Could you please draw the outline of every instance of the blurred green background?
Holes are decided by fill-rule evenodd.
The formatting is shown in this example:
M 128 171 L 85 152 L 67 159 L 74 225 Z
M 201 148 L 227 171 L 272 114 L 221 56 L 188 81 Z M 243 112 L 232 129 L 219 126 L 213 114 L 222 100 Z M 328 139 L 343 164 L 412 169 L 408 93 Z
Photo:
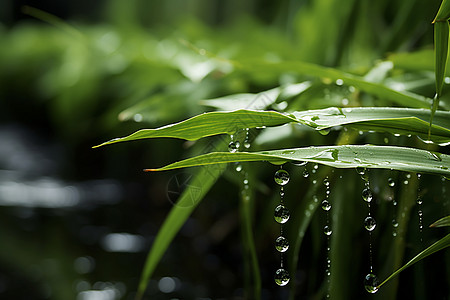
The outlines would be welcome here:
M 144 174 L 142 168 L 161 166 L 190 155 L 192 145 L 178 140 L 160 140 L 121 144 L 102 149 L 90 148 L 110 138 L 123 136 L 142 128 L 153 128 L 182 120 L 212 109 L 198 101 L 238 93 L 255 93 L 286 84 L 301 82 L 305 78 L 296 74 L 279 74 L 235 69 L 225 61 L 209 59 L 208 52 L 225 59 L 274 61 L 299 60 L 337 68 L 363 76 L 378 62 L 396 53 L 416 52 L 428 58 L 433 46 L 432 20 L 441 1 L 397 0 L 358 1 L 352 0 L 285 0 L 281 1 L 231 0 L 147 1 L 143 0 L 61 1 L 34 1 L 2 0 L 0 4 L 0 235 L 0 299 L 133 299 L 147 252 L 162 222 L 173 204 L 169 192 L 178 190 L 172 184 L 179 172 Z M 244 299 L 244 282 L 238 206 L 239 187 L 229 173 L 218 182 L 183 228 L 160 263 L 147 291 L 146 299 Z M 260 182 L 255 233 L 263 286 L 263 299 L 285 299 L 289 290 L 274 286 L 272 275 L 280 260 L 271 245 L 278 229 L 270 215 L 277 196 L 272 179 L 275 167 L 256 163 Z M 324 239 L 319 231 L 324 217 L 318 215 L 305 239 L 306 248 L 301 254 L 299 272 L 291 282 L 297 284 L 298 299 L 320 299 L 324 294 Z M 432 290 L 437 299 L 448 299 L 448 256 L 436 254 L 423 268 L 444 265 L 425 280 L 420 269 L 405 273 L 397 294 L 412 299 L 427 299 Z M 367 269 L 367 240 L 360 227 L 347 238 L 349 245 L 343 259 L 353 262 L 355 267 L 341 283 L 348 299 L 364 299 L 369 297 L 362 288 L 362 275 Z M 433 97 L 432 61 L 411 60 L 405 65 L 411 72 L 393 72 L 389 84 L 403 84 L 419 94 Z M 291 109 L 302 110 L 355 104 L 350 96 L 344 104 L 341 96 L 353 93 L 326 82 L 314 82 L 314 87 Z M 301 135 L 272 142 L 278 147 L 333 144 L 337 135 Z M 425 209 L 424 223 L 428 224 L 439 218 L 447 185 L 439 182 L 429 192 L 437 204 Z M 363 187 L 354 172 L 338 174 L 349 182 L 347 189 L 340 188 L 341 196 Z M 376 263 L 389 256 L 375 241 Z M 365 216 L 365 207 L 354 209 L 349 205 L 348 215 Z M 373 178 L 398 176 L 399 183 L 405 175 L 374 172 Z M 443 231 L 436 230 L 425 239 L 425 245 L 442 235 Z M 408 248 L 408 257 L 420 250 L 420 245 L 414 244 Z M 305 184 L 299 171 L 293 181 L 300 186 Z M 387 223 L 391 216 L 387 206 L 381 206 Z M 393 138 L 399 144 L 411 143 L 406 139 Z M 293 201 L 302 194 L 301 187 L 298 195 L 286 195 Z M 413 289 L 409 281 L 425 283 Z M 410 238 L 415 243 L 418 239 L 417 234 Z

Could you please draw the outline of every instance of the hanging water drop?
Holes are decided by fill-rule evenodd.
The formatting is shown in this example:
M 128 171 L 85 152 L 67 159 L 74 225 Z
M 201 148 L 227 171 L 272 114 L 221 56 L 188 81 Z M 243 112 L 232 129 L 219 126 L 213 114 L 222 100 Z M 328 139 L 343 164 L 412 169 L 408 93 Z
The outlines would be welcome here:
M 328 128 L 326 129 L 319 130 L 319 133 L 322 135 L 328 135 L 330 133 L 330 129 Z
M 372 293 L 376 293 L 378 290 L 378 280 L 377 276 L 372 273 L 368 273 L 370 274 L 367 274 L 364 280 L 364 286 L 367 292 Z
M 275 221 L 281 224 L 282 224 L 286 223 L 289 219 L 290 217 L 290 213 L 288 209 L 286 207 L 282 205 L 278 205 L 275 209 L 274 216 Z
M 288 172 L 285 170 L 281 169 L 275 172 L 274 179 L 277 184 L 282 186 L 286 185 L 289 181 L 290 180 L 290 176 Z
M 307 161 L 292 161 L 291 163 L 296 166 L 301 167 L 306 165 L 307 163 Z
M 371 188 L 365 188 L 362 192 L 362 196 L 363 200 L 369 203 L 372 201 L 373 197 L 373 195 L 370 189 Z
M 329 211 L 331 209 L 331 205 L 329 201 L 327 200 L 323 200 L 321 204 L 322 209 L 325 211 Z
M 327 177 L 323 180 L 323 184 L 327 187 L 329 187 L 330 183 L 328 179 L 328 177 Z
M 400 225 L 399 224 L 396 219 L 393 219 L 392 222 L 393 227 L 396 228 Z
M 324 227 L 324 234 L 328 236 L 330 236 L 332 234 L 332 230 L 331 230 L 330 226 L 326 225 Z
M 240 144 L 237 140 L 236 142 L 232 141 L 231 141 L 228 146 L 229 152 L 234 153 L 238 151 L 240 146 Z
M 287 285 L 290 280 L 290 278 L 289 274 L 285 269 L 281 268 L 277 270 L 274 277 L 276 285 L 283 286 Z
M 369 216 L 365 218 L 364 223 L 365 228 L 369 231 L 373 231 L 374 230 L 376 226 L 376 222 L 374 218 L 370 216 Z
M 394 179 L 390 178 L 388 180 L 388 184 L 390 187 L 394 187 L 395 186 L 395 182 Z
M 280 236 L 276 239 L 275 243 L 275 247 L 277 251 L 282 252 L 282 253 L 287 251 L 289 247 L 289 243 L 287 239 L 285 237 L 281 236 Z
M 242 166 L 239 162 L 238 164 L 236 164 L 235 170 L 238 172 L 242 171 Z
M 303 177 L 305 178 L 309 177 L 310 174 L 309 173 L 306 168 L 303 173 Z

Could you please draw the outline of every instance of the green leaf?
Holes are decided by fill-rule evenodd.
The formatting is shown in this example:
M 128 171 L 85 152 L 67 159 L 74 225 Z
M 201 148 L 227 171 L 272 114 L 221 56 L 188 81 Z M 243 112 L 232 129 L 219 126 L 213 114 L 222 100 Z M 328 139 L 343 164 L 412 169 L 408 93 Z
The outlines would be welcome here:
M 181 122 L 165 126 L 155 129 L 146 129 L 140 130 L 126 137 L 115 139 L 109 141 L 94 147 L 94 148 L 119 142 L 150 138 L 166 137 L 177 138 L 188 140 L 196 140 L 205 137 L 220 134 L 234 134 L 235 132 L 244 128 L 250 128 L 266 126 L 275 126 L 284 124 L 295 120 L 290 117 L 274 111 L 259 111 L 239 110 L 231 112 L 215 112 L 205 113 L 191 118 Z
M 445 74 L 448 56 L 448 51 L 449 29 L 449 24 L 446 20 L 445 22 L 436 22 L 434 25 L 435 51 L 435 67 L 436 87 L 437 101 L 441 97 Z M 437 108 L 437 104 L 432 105 Z
M 248 153 L 250 152 L 238 152 L 234 153 L 224 152 L 214 152 L 179 161 L 158 169 L 148 169 L 145 171 L 161 171 L 189 167 L 233 162 L 254 161 L 267 161 L 274 164 L 280 164 L 290 161 L 302 161 L 313 162 L 339 168 L 350 168 L 363 167 L 427 173 L 439 174 L 446 176 L 450 176 L 450 156 L 434 152 L 412 148 L 389 146 L 349 145 L 343 146 L 326 146 L 276 150 Z
M 365 108 L 330 108 L 319 110 L 312 110 L 292 113 L 287 115 L 273 111 L 261 111 L 241 110 L 229 112 L 212 112 L 199 115 L 181 122 L 154 129 L 143 129 L 125 137 L 111 140 L 95 147 L 98 147 L 119 142 L 150 138 L 167 137 L 194 140 L 209 136 L 220 134 L 233 134 L 238 130 L 245 128 L 252 128 L 266 126 L 277 126 L 293 122 L 304 124 L 316 129 L 321 130 L 337 126 L 347 126 L 362 130 L 370 130 L 400 134 L 414 134 L 424 139 L 428 138 L 430 111 L 423 109 L 391 108 L 383 108 L 367 107 Z M 430 140 L 441 144 L 450 142 L 450 112 L 437 111 L 433 122 Z
M 183 192 L 161 227 L 154 241 L 146 260 L 140 280 L 138 290 L 137 299 L 142 299 L 147 286 L 150 279 L 159 262 L 177 233 L 188 218 L 225 169 L 226 165 L 218 165 L 214 166 L 208 166 L 200 169 L 198 173 L 194 175 L 187 186 L 186 190 Z
M 417 262 L 438 251 L 450 246 L 450 234 L 449 234 L 433 244 L 417 255 L 407 263 L 399 269 L 393 273 L 385 280 L 380 284 L 378 285 L 378 289 L 379 288 L 386 283 L 405 269 L 409 267 Z
M 388 132 L 394 134 L 403 134 L 407 135 L 412 134 L 416 135 L 424 139 L 428 139 L 429 124 L 430 116 L 430 110 L 425 109 L 392 108 L 380 107 L 367 107 L 363 108 L 331 108 L 320 110 L 315 110 L 300 112 L 295 112 L 291 114 L 297 121 L 308 124 L 318 130 L 322 130 L 336 126 L 340 126 L 345 125 L 356 129 L 383 132 Z M 433 142 L 442 144 L 450 142 L 450 112 L 441 111 L 437 111 L 435 115 L 430 138 Z
M 433 19 L 433 23 L 437 22 L 446 21 L 450 18 L 450 1 L 444 0 L 443 0 L 436 16 L 434 20 Z
M 383 99 L 389 100 L 399 105 L 418 108 L 429 108 L 432 102 L 431 99 L 417 94 L 405 91 L 397 91 L 379 83 L 370 82 L 359 76 L 344 72 L 337 69 L 329 68 L 309 63 L 297 61 L 287 61 L 274 63 L 262 61 L 250 62 L 241 63 L 235 62 L 236 67 L 239 67 L 252 72 L 276 72 L 280 73 L 287 72 L 295 72 L 299 74 L 317 77 L 333 81 L 342 80 L 347 85 L 353 86 L 365 92 L 376 96 Z
M 450 226 L 450 216 L 447 216 L 438 220 L 429 226 L 432 227 L 441 227 Z

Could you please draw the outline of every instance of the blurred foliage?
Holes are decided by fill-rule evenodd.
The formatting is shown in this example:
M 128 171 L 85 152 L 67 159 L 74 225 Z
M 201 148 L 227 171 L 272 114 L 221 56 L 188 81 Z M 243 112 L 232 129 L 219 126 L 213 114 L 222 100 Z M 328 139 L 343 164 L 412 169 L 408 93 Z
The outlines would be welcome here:
M 116 253 L 105 253 L 75 236 L 82 224 L 98 224 L 117 230 L 137 231 L 143 225 L 153 237 L 171 206 L 166 196 L 168 180 L 177 173 L 144 175 L 138 173 L 145 167 L 161 166 L 178 159 L 212 150 L 222 139 L 186 143 L 178 141 L 159 141 L 118 146 L 101 151 L 91 151 L 90 147 L 110 138 L 126 135 L 141 128 L 155 128 L 228 105 L 232 94 L 237 101 L 233 107 L 240 108 L 243 95 L 260 97 L 268 109 L 289 112 L 330 107 L 381 106 L 404 106 L 394 101 L 326 76 L 297 70 L 273 69 L 266 65 L 287 62 L 306 62 L 328 67 L 391 90 L 431 99 L 435 94 L 432 21 L 441 1 L 398 0 L 362 1 L 347 0 L 247 1 L 184 1 L 107 0 L 101 1 L 3 1 L 0 6 L 0 124 L 20 123 L 61 144 L 66 157 L 59 176 L 72 180 L 112 177 L 127 183 L 144 182 L 148 185 L 138 198 L 111 208 L 67 213 L 71 221 L 56 217 L 47 211 L 37 211 L 39 237 L 34 240 L 11 210 L 2 209 L 2 235 L 5 239 L 0 258 L 8 270 L 26 270 L 15 274 L 17 281 L 38 277 L 36 267 L 43 270 L 38 284 L 41 298 L 66 299 L 77 293 L 72 286 L 78 277 L 71 264 L 78 255 L 98 256 L 102 270 L 88 276 L 93 282 L 112 275 L 109 280 L 124 281 L 128 287 L 124 299 L 131 299 L 138 284 L 138 274 L 144 264 L 143 255 L 117 259 Z M 253 251 L 238 239 L 242 220 L 248 238 L 248 216 L 254 216 L 253 231 L 259 264 L 263 299 L 286 299 L 288 290 L 274 286 L 272 274 L 280 260 L 272 246 L 279 228 L 273 223 L 272 210 L 278 199 L 272 178 L 275 168 L 268 164 L 254 163 L 244 166 L 253 185 L 251 206 L 237 200 L 241 182 L 232 169 L 228 168 L 210 191 L 211 181 L 204 181 L 206 198 L 190 218 L 160 263 L 153 277 L 175 276 L 184 284 L 170 296 L 191 299 L 205 297 L 242 299 L 244 283 L 250 282 L 244 274 L 252 274 L 242 257 Z M 443 236 L 445 228 L 427 230 L 428 225 L 448 214 L 447 181 L 425 174 L 419 183 L 404 184 L 406 173 L 371 169 L 369 175 L 376 197 L 373 209 L 379 225 L 372 237 L 375 270 L 380 278 L 386 277 L 426 246 Z M 368 268 L 368 240 L 361 224 L 367 212 L 359 196 L 364 184 L 355 172 L 321 168 L 316 181 L 329 174 L 332 181 L 333 215 L 331 299 L 363 299 L 367 297 L 362 282 Z M 350 143 L 385 144 L 423 148 L 448 154 L 448 148 L 425 144 L 414 137 L 333 131 L 323 136 L 303 126 L 288 126 L 252 130 L 252 150 Z M 293 247 L 295 236 L 303 231 L 304 239 L 290 254 L 297 252 L 298 270 L 290 285 L 296 286 L 296 297 L 319 299 L 326 294 L 325 259 L 325 240 L 322 233 L 324 218 L 320 211 L 307 218 L 294 218 L 286 228 Z M 444 298 L 449 296 L 449 253 L 436 254 L 403 272 L 392 284 L 386 284 L 374 298 L 391 299 L 402 297 L 413 299 Z M 303 216 L 314 196 L 323 197 L 321 187 L 309 188 L 313 179 L 301 177 L 302 169 L 291 166 L 292 182 L 287 186 L 286 202 L 298 216 Z M 37 18 L 21 13 L 23 3 L 65 19 Z M 417 193 L 423 196 L 423 232 L 419 233 L 416 200 Z M 166 299 L 153 278 L 146 296 L 150 299 Z M 448 78 L 444 78 L 441 108 L 450 107 Z M 394 215 L 400 217 L 397 237 L 393 239 L 391 222 Z M 42 256 L 33 247 L 40 243 L 47 244 L 46 255 Z M 398 183 L 393 189 L 386 184 L 390 176 Z M 57 269 L 47 257 L 53 257 L 63 268 Z M 269 102 L 263 91 L 277 96 Z M 400 201 L 397 211 L 392 206 L 393 199 Z M 241 206 L 241 221 L 237 212 Z

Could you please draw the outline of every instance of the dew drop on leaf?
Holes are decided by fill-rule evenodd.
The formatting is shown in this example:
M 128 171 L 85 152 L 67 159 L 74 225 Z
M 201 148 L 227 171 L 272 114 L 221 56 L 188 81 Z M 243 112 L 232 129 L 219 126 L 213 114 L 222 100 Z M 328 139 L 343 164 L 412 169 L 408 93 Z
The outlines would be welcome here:
M 233 141 L 229 143 L 228 148 L 229 152 L 233 153 L 237 152 L 240 146 L 240 143 L 238 141 L 234 142 Z

